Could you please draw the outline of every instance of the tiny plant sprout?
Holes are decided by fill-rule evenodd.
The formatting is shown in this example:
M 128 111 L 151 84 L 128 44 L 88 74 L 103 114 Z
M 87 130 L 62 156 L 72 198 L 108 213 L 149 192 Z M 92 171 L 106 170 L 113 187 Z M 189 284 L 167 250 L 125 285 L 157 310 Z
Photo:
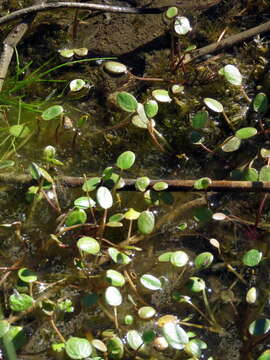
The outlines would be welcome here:
M 54 147 L 50 145 L 49 145 L 45 147 L 43 151 L 44 158 L 54 158 L 56 154 L 56 150 L 55 147 Z

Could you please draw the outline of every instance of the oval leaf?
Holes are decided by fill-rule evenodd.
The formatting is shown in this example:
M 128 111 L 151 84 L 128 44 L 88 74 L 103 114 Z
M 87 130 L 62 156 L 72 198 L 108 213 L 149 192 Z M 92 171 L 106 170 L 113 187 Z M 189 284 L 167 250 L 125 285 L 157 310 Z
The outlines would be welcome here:
M 135 161 L 135 154 L 131 151 L 125 151 L 127 152 L 123 152 L 117 159 L 116 165 L 122 170 L 125 170 L 131 168 Z
M 70 358 L 75 359 L 83 359 L 91 355 L 92 351 L 92 349 L 91 345 L 87 339 L 75 337 L 72 337 L 67 340 L 65 344 L 65 348 L 66 352 Z
M 110 208 L 113 204 L 113 199 L 111 193 L 109 189 L 103 186 L 100 186 L 97 191 L 96 196 L 97 201 L 100 207 L 104 209 L 106 209 Z

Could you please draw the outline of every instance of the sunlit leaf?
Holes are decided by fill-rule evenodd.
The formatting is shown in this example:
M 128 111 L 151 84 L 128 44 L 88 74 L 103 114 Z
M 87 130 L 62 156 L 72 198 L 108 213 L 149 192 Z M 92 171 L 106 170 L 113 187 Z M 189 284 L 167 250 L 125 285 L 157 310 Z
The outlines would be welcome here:
M 162 329 L 163 330 L 163 334 L 168 343 L 172 348 L 180 350 L 184 348 L 185 344 L 187 344 L 189 340 L 187 334 L 183 328 L 173 322 L 169 322 L 165 324 L 164 325 Z
M 226 142 L 222 145 L 222 150 L 225 152 L 232 152 L 238 150 L 241 144 L 241 140 L 237 137 L 235 136 L 231 136 L 233 137 L 228 138 Z
M 206 106 L 213 111 L 219 113 L 223 112 L 223 105 L 218 101 L 214 99 L 210 98 L 204 98 L 204 100 L 203 100 Z
M 155 218 L 153 212 L 146 210 L 141 213 L 138 219 L 138 227 L 139 231 L 143 234 L 149 234 L 154 230 L 155 222 Z
M 76 209 L 72 211 L 71 211 L 68 215 L 66 219 L 65 224 L 67 226 L 72 226 L 78 224 L 83 224 L 86 222 L 87 218 L 87 216 L 84 210 L 82 209 Z
M 28 126 L 24 124 L 19 124 L 21 125 L 14 125 L 9 128 L 9 134 L 17 138 L 23 138 L 27 137 L 30 133 L 31 132 Z
M 135 161 L 135 154 L 131 151 L 126 151 L 119 155 L 119 156 L 117 159 L 116 164 L 121 170 L 125 170 L 131 168 Z
M 167 90 L 161 89 L 157 89 L 152 91 L 152 95 L 157 102 L 166 103 L 172 102 L 170 101 L 173 99 L 171 99 Z
M 128 344 L 132 349 L 136 351 L 137 350 L 142 350 L 143 344 L 143 340 L 140 334 L 135 330 L 129 330 L 126 335 Z
M 150 183 L 150 179 L 147 177 L 139 177 L 141 178 L 137 178 L 135 184 L 136 189 L 142 192 L 144 192 L 146 190 Z
M 185 35 L 192 30 L 192 28 L 190 24 L 189 19 L 183 16 L 177 16 L 174 21 L 173 28 L 176 35 Z
M 75 359 L 84 359 L 89 356 L 90 356 L 92 352 L 92 348 L 91 345 L 87 339 L 76 337 L 71 337 L 66 341 L 65 346 L 65 348 L 66 352 L 70 358 Z
M 156 310 L 152 307 L 148 306 L 142 306 L 144 307 L 139 308 L 138 313 L 139 317 L 144 320 L 146 320 L 150 319 L 156 314 Z
M 80 197 L 76 199 L 75 198 L 74 204 L 77 208 L 84 209 L 86 209 L 91 208 L 96 206 L 96 202 L 90 197 Z
M 98 254 L 100 250 L 100 246 L 98 241 L 92 237 L 84 236 L 77 241 L 77 246 L 79 249 L 79 250 L 88 254 L 96 255 Z
M 125 254 L 117 250 L 116 248 L 111 247 L 107 249 L 109 250 L 108 251 L 109 255 L 115 263 L 120 264 L 127 264 L 131 262 L 131 258 Z
M 10 308 L 14 311 L 24 311 L 31 307 L 34 303 L 34 299 L 30 296 L 26 294 L 22 294 L 16 293 L 17 294 L 12 294 L 9 298 L 9 302 Z
M 258 319 L 252 322 L 249 327 L 249 332 L 251 335 L 260 336 L 266 334 L 270 329 L 270 320 L 267 318 L 261 318 L 263 319 Z
M 119 75 L 123 74 L 127 72 L 127 66 L 119 62 L 115 61 L 105 61 L 103 67 L 104 65 L 104 69 L 108 72 L 115 75 Z
M 48 121 L 53 119 L 61 115 L 64 111 L 63 107 L 59 105 L 56 105 L 52 106 L 43 111 L 43 113 L 41 115 L 42 119 Z
M 248 251 L 247 251 L 242 258 L 242 262 L 246 265 L 250 267 L 257 266 L 260 262 L 262 258 L 262 252 L 261 252 L 256 249 L 252 249 Z
M 255 112 L 259 113 L 264 114 L 267 112 L 268 108 L 268 98 L 266 94 L 264 93 L 260 93 L 256 95 L 253 101 L 253 108 Z
M 105 299 L 108 305 L 115 307 L 121 305 L 122 301 L 122 296 L 120 292 L 117 287 L 111 286 L 110 286 L 106 289 L 105 294 Z
M 175 266 L 178 267 L 182 267 L 186 265 L 189 259 L 188 255 L 183 251 L 180 250 L 178 251 L 173 252 L 170 258 L 170 262 Z
M 18 270 L 18 275 L 21 280 L 27 283 L 29 283 L 37 281 L 37 277 L 36 273 L 35 273 L 29 269 L 25 268 L 22 268 Z
M 153 118 L 158 112 L 158 105 L 157 101 L 153 100 L 148 100 L 144 105 L 144 109 L 147 117 L 149 118 Z
M 238 86 L 242 84 L 242 76 L 239 70 L 236 66 L 229 64 L 223 67 L 222 76 L 223 74 L 225 78 L 230 84 Z
M 110 208 L 113 204 L 113 200 L 112 195 L 109 189 L 103 186 L 100 186 L 97 191 L 96 196 L 97 201 L 99 206 L 104 209 L 106 209 Z
M 110 269 L 106 271 L 106 279 L 110 284 L 110 285 L 118 287 L 122 287 L 125 283 L 125 279 L 123 275 L 119 272 L 115 270 L 111 269 Z
M 115 336 L 111 337 L 110 337 L 107 343 L 108 352 L 109 356 L 109 359 L 116 360 L 122 359 L 124 354 L 124 347 L 122 342 L 120 338 Z
M 6 320 L 0 320 L 0 338 L 2 337 L 9 331 L 10 327 L 10 323 Z
M 189 290 L 196 293 L 199 292 L 203 291 L 205 288 L 205 284 L 204 280 L 198 277 L 191 277 L 187 283 L 186 285 Z
M 257 129 L 252 127 L 244 127 L 246 128 L 242 128 L 237 131 L 236 130 L 235 136 L 240 139 L 247 139 L 256 135 L 257 133 Z
M 270 166 L 266 166 L 268 165 L 262 167 L 259 173 L 259 181 L 270 181 Z
M 140 281 L 143 286 L 151 290 L 160 290 L 162 286 L 161 285 L 161 281 L 157 278 L 156 277 L 149 274 L 145 274 L 141 276 Z
M 119 92 L 118 94 L 117 92 L 116 100 L 119 107 L 123 110 L 127 112 L 134 112 L 137 110 L 138 104 L 136 98 L 132 95 L 126 92 Z
M 207 268 L 212 264 L 214 257 L 212 253 L 208 252 L 203 252 L 196 257 L 194 261 L 195 267 L 200 270 L 203 269 Z

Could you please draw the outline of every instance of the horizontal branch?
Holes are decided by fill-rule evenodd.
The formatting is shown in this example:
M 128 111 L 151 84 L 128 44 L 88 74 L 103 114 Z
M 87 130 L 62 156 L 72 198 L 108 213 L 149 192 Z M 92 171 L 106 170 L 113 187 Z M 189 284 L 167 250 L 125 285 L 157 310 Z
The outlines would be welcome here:
M 14 20 L 33 13 L 58 9 L 65 8 L 69 8 L 83 10 L 95 10 L 107 12 L 123 13 L 130 14 L 159 14 L 163 12 L 164 8 L 139 8 L 116 6 L 106 5 L 100 4 L 77 2 L 57 2 L 55 3 L 44 3 L 37 5 L 32 6 L 15 11 L 12 13 L 7 15 L 0 18 L 0 25 Z
M 215 180 L 213 180 L 206 190 L 209 192 L 213 191 L 216 192 L 257 192 L 270 192 L 270 182 L 265 182 L 259 181 L 257 182 L 245 181 Z M 158 180 L 150 180 L 149 189 L 153 187 L 158 182 L 165 182 L 169 185 L 165 191 L 177 192 L 184 191 L 191 191 L 195 192 L 206 191 L 194 189 L 194 184 L 196 180 L 184 180 L 160 179 Z M 5 173 L 7 174 L 0 174 L 0 184 L 8 184 L 29 186 L 35 182 L 30 175 L 18 175 Z M 82 186 L 85 180 L 83 177 L 57 176 L 55 179 L 55 183 L 66 187 L 77 187 Z M 125 185 L 118 191 L 136 191 L 135 184 L 137 179 L 124 179 Z
M 215 42 L 211 44 L 201 48 L 195 50 L 190 53 L 190 56 L 187 56 L 186 60 L 183 62 L 188 63 L 202 56 L 210 54 L 221 50 L 225 48 L 230 47 L 240 42 L 242 42 L 256 35 L 264 33 L 270 31 L 270 21 L 267 22 L 262 24 L 231 36 L 230 36 L 223 40 L 219 42 Z

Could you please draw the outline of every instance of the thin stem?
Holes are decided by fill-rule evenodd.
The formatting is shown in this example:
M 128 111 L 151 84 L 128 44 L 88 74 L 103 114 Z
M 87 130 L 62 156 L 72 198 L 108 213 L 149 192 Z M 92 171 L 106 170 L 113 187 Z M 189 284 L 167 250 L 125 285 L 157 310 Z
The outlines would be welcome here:
M 243 84 L 240 88 L 242 93 L 244 97 L 248 103 L 251 103 L 252 100 L 250 99 L 245 90 Z
M 118 331 L 119 328 L 118 319 L 117 312 L 117 308 L 118 307 L 114 306 L 114 318 L 115 326 Z
M 235 131 L 235 129 L 227 115 L 223 109 L 222 113 L 225 120 L 227 124 L 230 128 L 231 129 L 234 131 Z
M 53 319 L 54 318 L 50 318 L 50 325 L 51 325 L 53 329 L 56 333 L 62 342 L 65 343 L 66 341 L 65 339 L 57 327 Z

